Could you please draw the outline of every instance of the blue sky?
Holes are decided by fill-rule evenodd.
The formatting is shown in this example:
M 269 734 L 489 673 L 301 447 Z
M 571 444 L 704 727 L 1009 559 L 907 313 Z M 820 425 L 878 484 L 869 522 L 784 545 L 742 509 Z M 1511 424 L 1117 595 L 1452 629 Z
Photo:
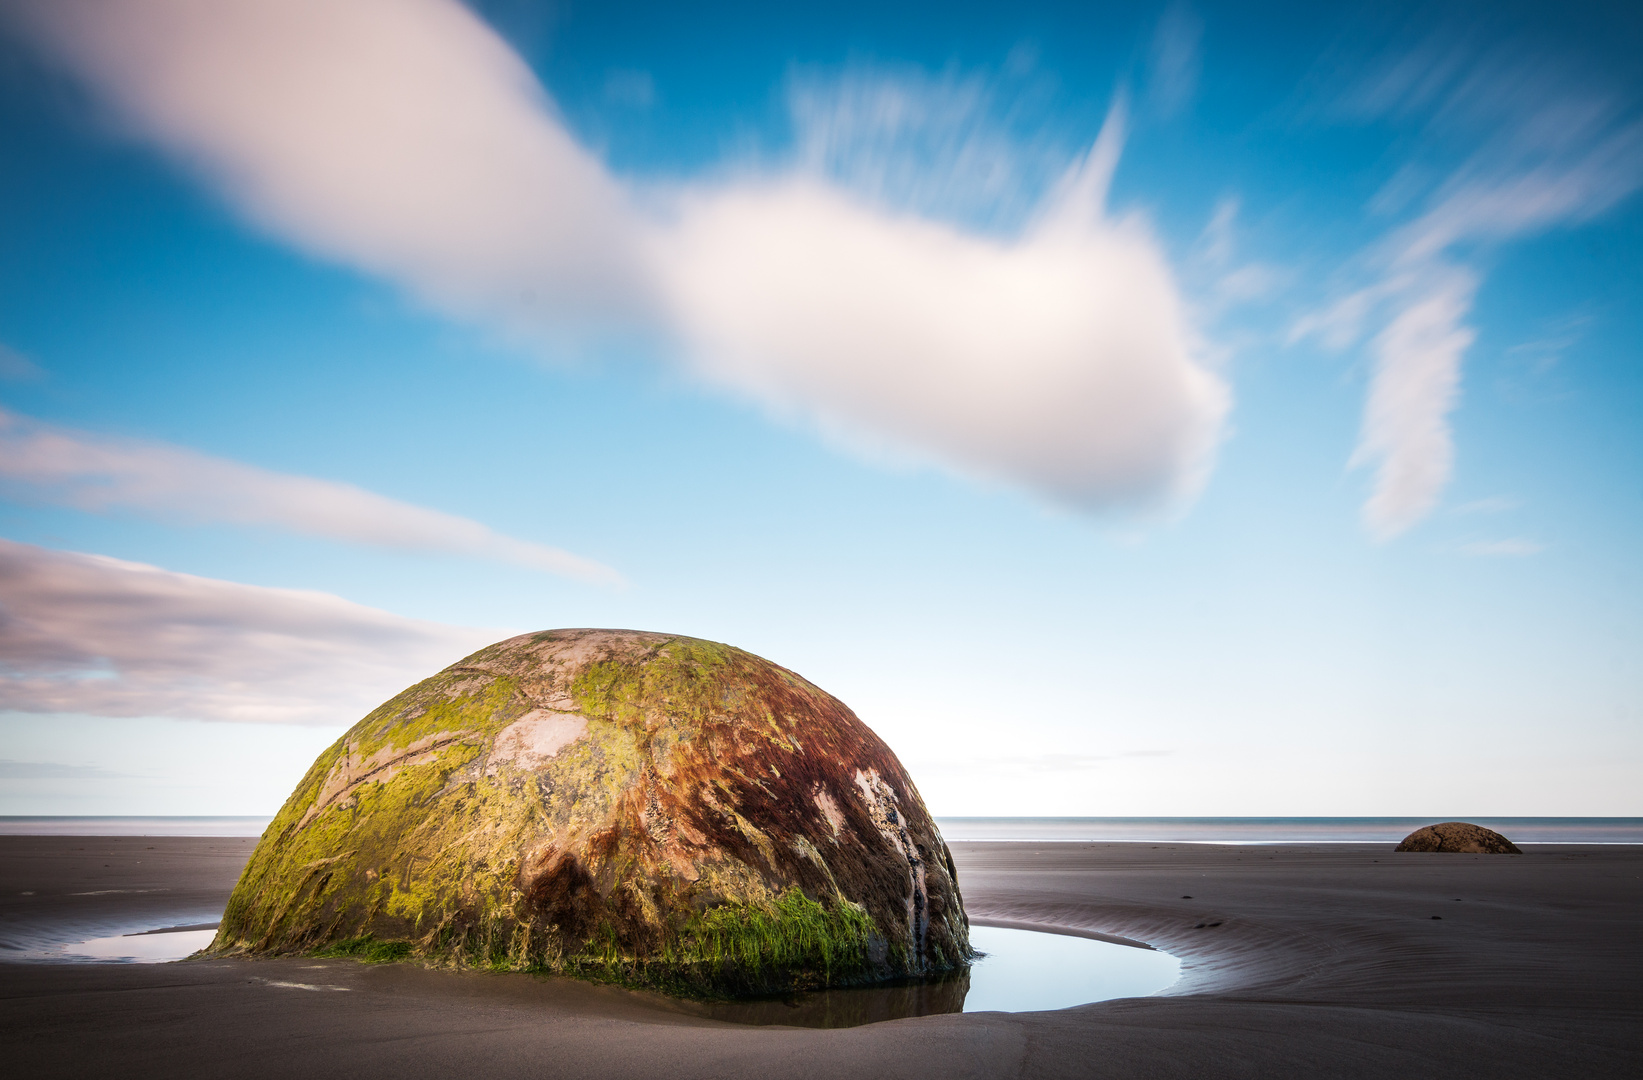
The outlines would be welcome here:
M 315 754 L 380 699 L 491 639 L 550 626 L 627 626 L 730 641 L 795 669 L 846 701 L 896 748 L 938 814 L 1643 814 L 1643 373 L 1643 115 L 1635 63 L 1643 22 L 1624 6 L 1110 6 L 617 7 L 429 0 L 228 5 L 212 14 L 166 0 L 122 0 L 106 8 L 7 0 L 0 12 L 0 738 L 0 813 L 262 813 L 274 810 Z

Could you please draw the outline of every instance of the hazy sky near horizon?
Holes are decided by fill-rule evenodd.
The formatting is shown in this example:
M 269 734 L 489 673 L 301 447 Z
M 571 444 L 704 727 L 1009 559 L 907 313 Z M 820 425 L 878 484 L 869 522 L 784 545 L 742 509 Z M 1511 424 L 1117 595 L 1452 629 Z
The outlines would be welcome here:
M 1643 815 L 1643 132 L 1643 16 L 1630 4 L 643 5 L 415 0 L 0 0 L 0 813 L 271 814 L 321 749 L 379 701 L 479 646 L 516 632 L 562 626 L 627 626 L 728 641 L 794 669 L 847 702 L 902 756 L 936 814 Z

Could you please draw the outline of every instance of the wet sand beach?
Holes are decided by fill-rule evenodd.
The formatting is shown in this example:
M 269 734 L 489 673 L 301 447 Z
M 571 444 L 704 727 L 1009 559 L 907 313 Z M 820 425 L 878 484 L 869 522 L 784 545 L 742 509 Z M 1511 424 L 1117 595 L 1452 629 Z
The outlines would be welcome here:
M 944 1014 L 831 1030 L 725 1024 L 662 998 L 568 980 L 301 959 L 134 964 L 18 962 L 50 953 L 50 941 L 198 923 L 220 911 L 254 838 L 0 837 L 0 1034 L 9 1076 L 365 1077 L 457 1075 L 488 1077 L 1633 1077 L 1643 1072 L 1643 846 L 1528 845 L 1522 857 L 1392 853 L 1390 844 L 1243 846 L 1128 843 L 954 843 L 965 900 L 973 921 L 1139 939 L 1183 958 L 1182 979 L 1165 994 L 1048 1012 Z

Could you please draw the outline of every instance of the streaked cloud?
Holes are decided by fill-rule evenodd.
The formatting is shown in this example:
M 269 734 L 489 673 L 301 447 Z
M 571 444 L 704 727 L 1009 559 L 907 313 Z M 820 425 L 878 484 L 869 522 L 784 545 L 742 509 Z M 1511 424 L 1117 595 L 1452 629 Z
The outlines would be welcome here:
M 0 780 L 60 780 L 64 779 L 99 780 L 127 778 L 129 774 L 120 773 L 93 766 L 45 762 L 35 762 L 0 759 Z
M 1533 540 L 1521 538 L 1510 538 L 1495 540 L 1470 542 L 1461 546 L 1462 553 L 1470 556 L 1487 557 L 1522 557 L 1536 555 L 1546 550 L 1546 545 Z
M 615 304 L 625 316 L 644 294 L 625 193 L 594 157 L 570 135 L 530 70 L 506 43 L 456 0 L 279 0 L 206 4 L 186 0 L 19 0 L 6 13 L 96 87 L 132 135 L 159 143 L 265 231 L 316 255 L 389 278 L 440 308 L 541 330 L 550 324 L 585 331 Z
M 1148 102 L 1160 116 L 1169 117 L 1179 112 L 1190 102 L 1196 91 L 1201 65 L 1200 45 L 1204 27 L 1202 20 L 1185 4 L 1175 3 L 1168 8 L 1156 27 L 1150 53 L 1148 71 Z
M 1024 486 L 1060 503 L 1090 510 L 1157 507 L 1191 496 L 1210 469 L 1231 396 L 1219 375 L 1204 363 L 1165 253 L 1141 218 L 1109 216 L 1104 195 L 1123 143 L 1120 109 L 1088 156 L 1080 154 L 1005 236 L 950 212 L 975 190 L 1006 191 L 1021 173 L 1021 156 L 983 123 L 987 84 L 953 79 L 907 91 L 917 80 L 842 82 L 835 94 L 796 94 L 801 136 L 795 161 L 652 191 L 619 180 L 567 130 L 549 97 L 505 43 L 456 0 L 276 0 L 207 6 L 182 0 L 25 0 L 11 8 L 33 37 L 87 80 L 136 132 L 183 160 L 253 222 L 305 250 L 389 278 L 440 309 L 557 344 L 636 332 L 658 336 L 692 373 L 862 449 L 891 450 L 972 476 Z
M 1378 464 L 1375 488 L 1364 508 L 1364 519 L 1377 538 L 1389 538 L 1406 530 L 1434 508 L 1450 476 L 1453 462 L 1452 436 L 1447 421 L 1457 393 L 1461 359 L 1475 335 L 1460 322 L 1470 307 L 1475 284 L 1470 275 L 1458 269 L 1433 282 L 1425 294 L 1399 310 L 1374 341 L 1375 368 L 1364 413 L 1362 434 L 1353 463 L 1372 461 Z
M 999 75 L 950 68 L 933 73 L 912 65 L 852 63 L 841 68 L 800 68 L 791 73 L 786 90 L 794 146 L 789 171 L 823 181 L 891 214 L 931 218 L 1004 235 L 1033 217 L 1045 194 L 1089 148 L 1075 144 L 1045 112 L 1048 94 L 1026 59 L 1015 72 Z
M 653 76 L 649 72 L 627 69 L 614 69 L 607 73 L 604 83 L 604 98 L 611 104 L 634 109 L 648 109 L 655 103 L 656 94 Z
M 18 351 L 0 343 L 0 380 L 20 382 L 37 380 L 43 377 L 44 373 L 33 361 Z
M 1000 770 L 1035 773 L 1077 772 L 1104 768 L 1111 763 L 1143 759 L 1172 757 L 1178 752 L 1172 749 L 1142 749 L 1100 754 L 1057 752 L 1022 755 L 992 755 L 982 758 L 964 758 L 950 759 L 930 758 L 922 759 L 921 764 L 934 769 L 996 773 Z
M 1275 266 L 1240 259 L 1238 251 L 1240 200 L 1228 196 L 1219 201 L 1192 249 L 1190 265 L 1199 286 L 1199 306 L 1210 313 L 1218 313 L 1238 306 L 1270 297 L 1285 284 L 1288 273 Z
M 1437 504 L 1452 472 L 1454 452 L 1448 417 L 1458 399 L 1463 359 L 1476 334 L 1468 324 L 1480 275 L 1471 266 L 1481 250 L 1555 228 L 1575 226 L 1604 214 L 1643 186 L 1643 121 L 1635 120 L 1635 104 L 1585 82 L 1583 74 L 1562 60 L 1516 49 L 1482 50 L 1437 36 L 1380 66 L 1341 99 L 1342 110 L 1360 120 L 1396 119 L 1421 123 L 1425 140 L 1448 156 L 1464 146 L 1459 165 L 1445 171 L 1416 160 L 1402 166 L 1371 207 L 1382 214 L 1408 208 L 1410 216 L 1359 257 L 1358 284 L 1295 323 L 1291 339 L 1313 336 L 1333 348 L 1346 348 L 1372 332 L 1373 371 L 1354 463 L 1375 466 L 1375 481 L 1363 513 L 1367 528 L 1381 540 L 1394 537 L 1425 517 Z
M 261 526 L 343 542 L 408 551 L 462 555 L 495 560 L 593 582 L 618 583 L 622 578 L 608 567 L 562 550 L 498 533 L 476 521 L 405 503 L 344 483 L 275 472 L 161 443 L 104 437 L 53 426 L 0 410 L 0 492 L 93 512 L 124 510 L 163 520 Z
M 1452 513 L 1459 515 L 1504 513 L 1519 509 L 1524 505 L 1522 500 L 1512 496 L 1499 495 L 1473 500 L 1456 506 L 1452 509 Z
M 401 617 L 323 593 L 253 586 L 183 574 L 101 556 L 55 551 L 0 539 L 0 710 L 124 717 L 165 717 L 215 721 L 318 724 L 349 724 L 394 693 L 507 633 L 449 626 Z

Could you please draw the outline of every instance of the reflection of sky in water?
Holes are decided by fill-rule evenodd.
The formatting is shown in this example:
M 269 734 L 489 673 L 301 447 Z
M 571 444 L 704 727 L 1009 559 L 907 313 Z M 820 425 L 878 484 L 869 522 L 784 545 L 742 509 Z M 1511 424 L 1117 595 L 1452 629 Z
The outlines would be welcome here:
M 1179 976 L 1180 960 L 1166 953 L 1071 936 L 1015 929 L 971 926 L 971 945 L 988 955 L 971 966 L 969 989 L 963 1004 L 963 1012 L 1052 1010 L 1095 1001 L 1150 995 L 1170 986 Z
M 180 960 L 209 945 L 216 933 L 215 929 L 162 933 L 144 933 L 91 939 L 62 947 L 65 957 L 145 963 L 156 963 Z
M 746 1024 L 839 1028 L 904 1018 L 960 1012 L 999 1011 L 1019 1012 L 1055 1010 L 1097 1001 L 1154 994 L 1174 983 L 1180 974 L 1180 960 L 1163 952 L 1060 934 L 971 925 L 971 945 L 986 954 L 966 972 L 925 980 L 910 980 L 864 987 L 844 988 L 691 1007 L 717 1019 Z

